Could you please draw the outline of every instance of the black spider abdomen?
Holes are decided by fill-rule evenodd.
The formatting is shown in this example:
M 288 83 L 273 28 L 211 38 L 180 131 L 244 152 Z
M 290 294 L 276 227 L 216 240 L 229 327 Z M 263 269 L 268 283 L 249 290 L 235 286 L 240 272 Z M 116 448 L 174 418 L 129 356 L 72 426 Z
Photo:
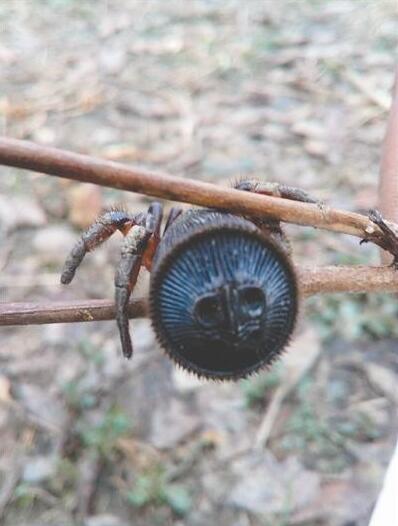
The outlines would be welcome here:
M 295 274 L 289 258 L 275 241 L 266 236 L 251 222 L 233 215 L 207 210 L 195 210 L 185 214 L 170 227 L 160 244 L 155 258 L 151 276 L 150 304 L 152 321 L 156 334 L 168 354 L 184 368 L 201 376 L 223 379 L 231 379 L 244 377 L 272 363 L 286 345 L 293 330 L 297 312 L 297 287 Z

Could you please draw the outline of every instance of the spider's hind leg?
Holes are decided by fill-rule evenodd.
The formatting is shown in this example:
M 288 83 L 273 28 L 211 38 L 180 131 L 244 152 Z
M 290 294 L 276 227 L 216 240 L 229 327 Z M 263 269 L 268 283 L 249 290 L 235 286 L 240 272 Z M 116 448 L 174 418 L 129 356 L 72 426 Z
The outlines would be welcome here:
M 320 204 L 319 200 L 314 198 L 306 192 L 299 188 L 279 183 L 258 181 L 248 179 L 250 180 L 242 180 L 237 182 L 234 186 L 235 189 L 252 192 L 257 194 L 283 198 L 307 203 Z
M 116 230 L 120 230 L 124 235 L 130 229 L 132 225 L 140 224 L 144 218 L 144 214 L 137 214 L 133 215 L 120 210 L 110 210 L 101 215 L 83 234 L 79 240 L 73 248 L 65 262 L 61 277 L 61 283 L 65 284 L 69 284 L 72 280 L 78 267 L 81 263 L 86 253 L 92 251 L 109 238 Z
M 122 248 L 120 261 L 115 276 L 115 295 L 116 317 L 117 323 L 119 330 L 123 355 L 127 358 L 131 358 L 133 350 L 129 329 L 128 306 L 129 300 L 137 280 L 141 265 L 144 264 L 150 269 L 151 260 L 158 244 L 159 240 L 159 235 L 162 218 L 162 206 L 155 202 L 149 208 L 146 217 L 145 226 L 139 226 L 130 230 L 126 236 Z
M 168 229 L 174 222 L 183 212 L 183 209 L 180 207 L 172 207 L 169 213 L 163 233 L 165 233 Z
M 279 183 L 258 181 L 251 179 L 246 180 L 244 179 L 233 184 L 235 189 L 246 191 L 258 194 L 282 198 L 300 202 L 316 204 L 322 206 L 321 201 L 315 199 L 304 191 L 298 188 Z M 273 235 L 273 237 L 287 253 L 291 253 L 291 246 L 282 228 L 280 220 L 272 219 L 266 216 L 256 216 L 250 218 L 264 233 Z

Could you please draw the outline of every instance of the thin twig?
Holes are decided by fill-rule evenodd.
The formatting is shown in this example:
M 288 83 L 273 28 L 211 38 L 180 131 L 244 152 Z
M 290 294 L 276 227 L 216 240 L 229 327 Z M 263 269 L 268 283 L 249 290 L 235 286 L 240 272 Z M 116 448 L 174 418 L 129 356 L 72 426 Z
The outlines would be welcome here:
M 384 248 L 384 237 L 379 228 L 363 215 L 327 207 L 274 197 L 249 193 L 208 183 L 145 170 L 66 151 L 37 145 L 33 143 L 6 138 L 0 138 L 0 164 L 31 170 L 74 180 L 140 193 L 154 197 L 189 203 L 201 206 L 207 206 L 250 216 L 264 216 L 295 224 L 311 226 L 364 238 Z M 393 225 L 394 229 L 398 230 L 398 226 Z
M 9 468 L 2 487 L 0 491 L 0 524 L 4 524 L 7 517 L 5 517 L 7 509 L 15 495 L 15 490 L 20 480 L 22 472 L 23 467 L 22 458 L 22 453 L 21 448 L 18 444 L 15 451 L 13 455 L 12 464 Z
M 298 269 L 299 284 L 302 295 L 307 296 L 322 293 L 349 292 L 353 293 L 376 292 L 398 292 L 398 272 L 390 267 L 344 266 L 338 267 L 332 266 L 330 267 L 305 267 Z M 82 301 L 47 302 L 39 303 L 10 303 L 0 304 L 0 326 L 57 323 L 84 322 L 114 319 L 115 313 L 114 304 L 112 300 L 88 300 Z M 147 303 L 144 298 L 130 302 L 129 314 L 131 318 L 142 318 L 148 315 Z
M 370 85 L 365 78 L 351 70 L 346 70 L 344 74 L 345 78 L 367 98 L 371 102 L 379 107 L 385 111 L 389 111 L 390 102 L 388 94 L 381 92 L 376 90 L 375 86 Z
M 96 496 L 98 492 L 98 487 L 101 475 L 105 467 L 105 459 L 98 451 L 87 449 L 83 454 L 83 455 L 79 462 L 79 476 L 77 482 L 75 518 L 80 522 L 84 520 L 88 515 L 93 515 L 95 511 L 95 506 Z
M 286 388 L 286 384 L 282 383 L 276 390 L 267 406 L 255 438 L 254 447 L 258 449 L 264 449 L 267 443 L 282 405 L 288 393 L 288 388 Z

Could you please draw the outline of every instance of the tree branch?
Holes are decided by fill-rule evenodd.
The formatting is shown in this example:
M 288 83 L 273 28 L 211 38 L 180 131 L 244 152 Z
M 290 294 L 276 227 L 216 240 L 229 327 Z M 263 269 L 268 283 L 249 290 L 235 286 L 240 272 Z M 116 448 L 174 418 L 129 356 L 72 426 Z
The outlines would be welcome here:
M 365 266 L 343 267 L 326 267 L 302 268 L 298 269 L 299 285 L 302 296 L 310 296 L 318 293 L 347 292 L 357 293 L 372 292 L 398 292 L 398 272 L 390 267 L 369 267 Z M 12 303 L 0 304 L 0 326 L 58 323 L 82 322 L 115 319 L 115 308 L 112 300 L 87 300 L 81 301 L 30 303 Z M 130 302 L 129 314 L 131 318 L 142 318 L 147 316 L 148 312 L 146 299 L 140 299 Z
M 352 235 L 372 242 L 386 249 L 385 238 L 380 229 L 365 216 L 347 211 L 275 197 L 254 194 L 220 186 L 142 169 L 48 147 L 40 146 L 30 142 L 0 137 L 0 164 L 31 170 L 83 182 L 88 182 L 118 189 L 141 193 L 149 196 L 216 208 L 250 216 L 264 216 L 295 224 L 311 226 L 323 229 Z M 398 232 L 398 226 L 393 225 L 394 229 Z
M 82 301 L 68 301 L 52 302 L 44 301 L 41 303 L 26 303 L 24 302 L 0 304 L 0 326 L 59 323 L 68 323 L 110 320 L 115 318 L 115 309 L 114 302 L 110 300 L 86 300 Z M 129 316 L 132 318 L 142 318 L 147 316 L 147 305 L 145 300 L 133 300 L 129 306 Z

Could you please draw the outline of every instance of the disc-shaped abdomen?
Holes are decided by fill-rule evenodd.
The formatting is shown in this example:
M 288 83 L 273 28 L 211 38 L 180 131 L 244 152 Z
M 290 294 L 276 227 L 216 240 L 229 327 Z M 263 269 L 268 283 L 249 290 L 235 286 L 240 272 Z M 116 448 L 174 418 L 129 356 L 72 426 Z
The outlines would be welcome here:
M 272 363 L 284 348 L 293 330 L 297 312 L 297 287 L 295 274 L 287 255 L 273 240 L 267 237 L 251 222 L 236 216 L 205 210 L 188 212 L 170 228 L 161 242 L 154 263 L 151 276 L 150 307 L 153 326 L 162 345 L 171 358 L 184 368 L 201 376 L 223 379 L 242 378 Z

